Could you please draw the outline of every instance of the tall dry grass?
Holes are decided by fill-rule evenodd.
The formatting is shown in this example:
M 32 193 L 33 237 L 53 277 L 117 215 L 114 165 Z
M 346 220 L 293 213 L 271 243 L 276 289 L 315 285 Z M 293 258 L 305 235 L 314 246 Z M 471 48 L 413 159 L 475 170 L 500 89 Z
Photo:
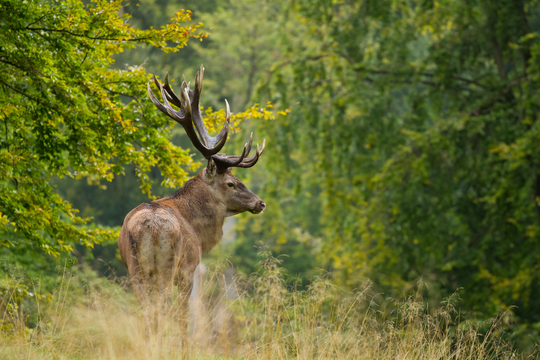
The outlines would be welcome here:
M 427 311 L 424 304 L 414 296 L 393 303 L 391 312 L 380 310 L 369 290 L 369 285 L 355 292 L 345 292 L 323 279 L 316 281 L 305 291 L 287 287 L 277 259 L 267 256 L 261 264 L 261 273 L 248 279 L 225 283 L 225 266 L 219 266 L 204 277 L 201 291 L 190 300 L 193 313 L 190 323 L 190 355 L 196 359 L 489 359 L 517 359 L 525 357 L 515 352 L 502 333 L 504 315 L 487 322 L 488 331 L 481 334 L 478 322 L 458 321 L 453 298 L 449 298 L 435 311 Z M 16 307 L 12 296 L 3 299 L 2 331 L 0 339 L 0 359 L 179 359 L 182 353 L 176 308 L 176 295 L 171 296 L 171 309 L 164 314 L 157 333 L 147 334 L 140 308 L 131 293 L 114 282 L 95 284 L 90 282 L 81 290 L 80 281 L 74 281 L 74 276 L 67 271 L 52 300 L 36 300 L 37 317 L 32 329 L 28 329 L 24 307 Z M 527 358 L 537 358 L 535 353 Z

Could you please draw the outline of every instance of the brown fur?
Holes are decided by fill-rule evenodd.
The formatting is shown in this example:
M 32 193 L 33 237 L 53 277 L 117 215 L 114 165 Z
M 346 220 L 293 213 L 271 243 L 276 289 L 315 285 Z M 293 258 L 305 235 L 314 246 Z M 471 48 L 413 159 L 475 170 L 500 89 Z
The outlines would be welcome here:
M 187 300 L 192 289 L 194 272 L 201 259 L 202 251 L 207 252 L 217 244 L 223 235 L 222 229 L 225 217 L 246 211 L 257 213 L 264 209 L 265 204 L 229 171 L 223 174 L 217 174 L 215 166 L 211 160 L 208 167 L 170 196 L 148 203 L 143 203 L 131 211 L 126 217 L 119 236 L 119 248 L 122 259 L 128 270 L 136 295 L 144 309 L 156 306 L 161 309 L 167 302 L 173 285 L 178 285 L 179 293 L 184 299 L 181 303 L 182 323 L 184 330 L 187 326 Z

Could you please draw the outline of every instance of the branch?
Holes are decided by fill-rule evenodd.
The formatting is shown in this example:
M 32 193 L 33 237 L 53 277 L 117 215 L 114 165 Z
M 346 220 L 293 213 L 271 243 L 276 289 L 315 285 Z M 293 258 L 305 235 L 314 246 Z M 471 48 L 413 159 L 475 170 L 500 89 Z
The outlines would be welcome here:
M 376 74 L 391 75 L 400 76 L 407 75 L 404 73 L 400 73 L 386 70 L 368 69 L 364 69 L 364 71 Z M 472 84 L 474 84 L 485 89 L 489 89 L 486 86 L 474 80 L 471 80 L 455 75 L 450 76 L 454 79 L 466 82 Z M 336 53 L 336 55 L 342 57 L 348 61 L 352 65 L 357 65 L 356 61 L 348 55 L 343 53 Z M 440 83 L 429 81 L 423 80 L 419 81 L 427 85 L 439 87 Z M 432 78 L 436 76 L 435 74 L 423 72 L 418 73 L 423 76 L 430 77 Z M 467 88 L 462 88 L 465 90 L 470 90 Z M 406 83 L 411 83 L 410 81 L 406 81 Z M 329 54 L 325 56 L 330 56 Z M 321 58 L 322 56 L 317 57 Z
M 0 62 L 14 67 L 24 72 L 28 73 L 33 72 L 28 69 L 20 66 L 9 61 L 4 60 L 0 59 Z M 44 76 L 40 71 L 36 69 L 31 69 L 35 72 L 40 76 Z
M 507 80 L 507 76 L 505 68 L 504 63 L 503 57 L 497 40 L 495 36 L 491 36 L 491 41 L 493 48 L 495 61 L 498 69 L 499 75 L 503 80 Z
M 8 132 L 8 128 L 7 121 L 8 117 L 3 110 L 2 113 L 4 118 L 4 122 L 6 134 L 6 138 L 5 139 L 7 147 L 7 150 L 10 151 L 10 145 L 9 147 L 8 137 L 9 133 Z
M 493 105 L 498 102 L 502 98 L 508 98 L 507 96 L 510 92 L 512 88 L 520 84 L 523 80 L 527 80 L 529 78 L 526 76 L 522 76 L 517 78 L 509 83 L 503 91 L 495 94 L 485 105 L 480 108 L 471 110 L 468 115 L 479 117 L 478 116 L 489 114 L 493 109 Z
M 113 94 L 118 95 L 124 96 L 139 100 L 140 98 L 136 96 L 127 94 L 120 92 L 115 91 L 110 89 L 106 87 L 101 87 L 104 89 L 109 92 Z
M 473 80 L 461 77 L 461 76 L 454 75 L 450 76 L 454 79 L 462 81 L 482 87 L 482 88 L 487 90 L 490 89 L 490 88 L 480 83 L 476 80 Z M 433 77 L 437 76 L 435 74 L 427 73 L 422 72 L 421 75 L 429 77 Z
M 329 57 L 336 56 L 344 58 L 349 64 L 354 65 L 358 64 L 352 57 L 344 53 L 337 53 L 333 54 L 327 54 L 305 57 L 304 60 L 310 61 L 314 61 Z M 405 76 L 410 74 L 403 72 L 402 73 L 393 71 L 376 69 L 356 68 L 358 67 L 352 69 L 357 73 L 364 72 L 382 75 Z M 409 84 L 419 83 L 437 88 L 441 86 L 441 83 L 427 80 L 422 80 L 414 81 L 407 79 L 399 81 L 402 83 Z M 480 83 L 476 80 L 469 79 L 456 75 L 452 75 L 451 77 L 456 80 L 475 85 L 484 89 L 489 90 L 490 88 Z M 268 78 L 267 82 L 269 82 L 270 78 L 276 69 L 288 65 L 294 61 L 291 59 L 282 62 L 273 67 L 268 74 Z M 436 74 L 421 72 L 417 74 L 432 78 L 436 76 Z M 365 80 L 371 83 L 374 81 L 371 77 L 364 77 Z M 472 90 L 468 87 L 463 87 L 458 85 L 461 90 Z
M 150 36 L 146 37 L 136 38 L 114 38 L 95 36 L 90 36 L 86 34 L 81 34 L 72 32 L 68 30 L 62 29 L 37 28 L 31 27 L 28 25 L 24 28 L 31 31 L 35 31 L 56 32 L 65 33 L 77 37 L 82 37 L 93 40 L 116 41 L 131 41 L 135 42 L 147 40 L 152 38 Z M 167 32 L 163 35 L 167 35 L 171 32 Z
M 14 87 L 13 87 L 1 80 L 0 79 L 0 83 L 14 91 L 36 102 L 40 103 L 40 100 L 31 96 L 20 90 Z
M 46 13 L 35 21 L 27 25 L 27 29 L 30 26 L 39 22 L 49 14 L 47 13 Z

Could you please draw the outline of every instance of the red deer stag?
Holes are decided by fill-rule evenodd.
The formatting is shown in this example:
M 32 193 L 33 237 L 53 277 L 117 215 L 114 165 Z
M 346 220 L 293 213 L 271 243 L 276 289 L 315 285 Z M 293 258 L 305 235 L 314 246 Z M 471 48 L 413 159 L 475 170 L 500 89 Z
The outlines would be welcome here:
M 229 169 L 233 167 L 249 168 L 256 164 L 265 147 L 265 140 L 260 150 L 258 144 L 255 156 L 248 157 L 252 143 L 252 135 L 239 156 L 218 153 L 226 143 L 231 113 L 226 101 L 226 121 L 220 132 L 214 137 L 209 136 L 203 122 L 199 105 L 204 70 L 203 66 L 196 76 L 195 89 L 191 90 L 184 80 L 181 85 L 180 98 L 175 94 L 169 84 L 167 74 L 163 85 L 154 77 L 155 84 L 161 93 L 163 104 L 155 97 L 148 83 L 148 95 L 158 109 L 182 125 L 194 146 L 208 160 L 208 164 L 199 174 L 170 196 L 148 203 L 143 203 L 131 211 L 125 218 L 119 237 L 119 248 L 122 259 L 128 270 L 135 293 L 144 311 L 151 309 L 161 311 L 167 303 L 173 285 L 178 285 L 180 300 L 180 319 L 183 336 L 182 342 L 186 351 L 186 339 L 188 300 L 192 288 L 195 269 L 201 260 L 201 254 L 210 250 L 219 242 L 223 234 L 222 228 L 226 217 L 248 211 L 254 214 L 261 213 L 266 207 L 265 203 L 245 186 L 239 179 L 232 175 Z M 146 312 L 148 332 L 150 325 L 150 317 L 154 317 L 155 324 L 157 328 L 157 313 Z M 170 103 L 176 106 L 180 110 L 175 110 Z

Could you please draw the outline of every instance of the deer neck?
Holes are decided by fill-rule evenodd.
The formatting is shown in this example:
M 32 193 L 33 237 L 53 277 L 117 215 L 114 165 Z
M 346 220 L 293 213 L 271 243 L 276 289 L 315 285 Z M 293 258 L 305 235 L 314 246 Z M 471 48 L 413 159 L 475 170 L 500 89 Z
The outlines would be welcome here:
M 219 242 L 223 235 L 223 226 L 226 215 L 226 206 L 217 198 L 212 193 L 199 175 L 189 181 L 179 190 L 170 197 L 174 199 L 179 211 L 200 239 L 202 249 L 205 253 L 210 250 Z
M 190 223 L 197 234 L 201 242 L 202 251 L 206 252 L 210 251 L 221 239 L 223 235 L 223 227 L 225 218 L 226 210 L 222 203 L 217 203 L 214 201 L 210 201 L 206 203 L 196 201 L 188 203 L 192 212 L 196 215 Z

